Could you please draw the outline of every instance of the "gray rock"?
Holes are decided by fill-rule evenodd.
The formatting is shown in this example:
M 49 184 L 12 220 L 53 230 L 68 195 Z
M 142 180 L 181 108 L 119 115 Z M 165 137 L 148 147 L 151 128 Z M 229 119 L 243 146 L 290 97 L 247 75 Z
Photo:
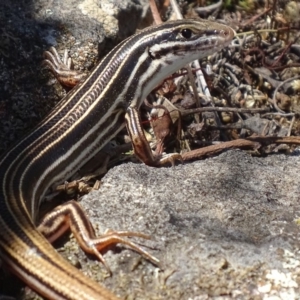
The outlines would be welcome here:
M 154 239 L 140 242 L 155 249 L 147 249 L 163 263 L 162 271 L 130 250 L 109 251 L 104 256 L 113 271 L 113 276 L 102 282 L 122 296 L 131 295 L 130 299 L 259 299 L 272 296 L 272 299 L 299 299 L 300 259 L 299 250 L 300 246 L 299 219 L 300 214 L 299 195 L 299 156 L 289 157 L 282 155 L 275 155 L 264 158 L 254 158 L 240 151 L 231 151 L 214 158 L 169 168 L 158 169 L 130 163 L 116 167 L 108 172 L 99 191 L 93 192 L 83 198 L 81 202 L 92 221 L 102 231 L 106 229 L 137 231 L 150 234 Z

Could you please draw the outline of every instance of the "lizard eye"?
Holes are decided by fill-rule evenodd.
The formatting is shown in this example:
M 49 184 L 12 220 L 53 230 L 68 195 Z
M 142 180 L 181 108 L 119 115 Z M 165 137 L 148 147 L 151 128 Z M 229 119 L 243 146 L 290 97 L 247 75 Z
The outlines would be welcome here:
M 184 38 L 188 39 L 191 38 L 192 34 L 192 30 L 185 28 L 187 29 L 183 29 L 181 32 L 181 34 Z

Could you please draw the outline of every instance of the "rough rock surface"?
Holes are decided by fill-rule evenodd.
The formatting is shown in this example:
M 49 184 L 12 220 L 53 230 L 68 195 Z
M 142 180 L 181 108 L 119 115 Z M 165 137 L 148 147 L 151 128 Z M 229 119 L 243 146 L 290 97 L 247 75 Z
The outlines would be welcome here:
M 131 294 L 130 299 L 268 299 L 295 299 L 300 297 L 300 239 L 299 223 L 300 217 L 299 174 L 300 162 L 298 156 L 275 155 L 264 158 L 254 158 L 241 151 L 230 151 L 217 157 L 171 168 L 152 168 L 142 165 L 129 163 L 116 167 L 108 172 L 99 191 L 92 192 L 81 201 L 93 223 L 98 225 L 102 232 L 106 228 L 144 232 L 151 235 L 155 240 L 141 242 L 155 249 L 147 250 L 161 260 L 165 271 L 160 270 L 145 260 L 140 261 L 139 255 L 129 250 L 124 250 L 119 253 L 109 252 L 104 256 L 113 271 L 113 277 L 104 280 L 104 284 L 123 297 Z

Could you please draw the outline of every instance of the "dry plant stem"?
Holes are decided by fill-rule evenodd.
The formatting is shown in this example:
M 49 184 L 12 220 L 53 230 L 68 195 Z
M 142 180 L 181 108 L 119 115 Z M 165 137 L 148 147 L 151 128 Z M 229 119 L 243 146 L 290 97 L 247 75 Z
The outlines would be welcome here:
M 173 10 L 175 14 L 177 19 L 183 19 L 183 17 L 181 13 L 180 9 L 176 1 L 177 0 L 170 0 L 171 5 Z
M 200 107 L 200 101 L 198 93 L 196 84 L 193 74 L 191 67 L 189 66 L 188 68 L 187 66 L 187 70 L 190 81 L 194 95 L 196 104 L 196 107 Z
M 257 47 L 253 47 L 245 52 L 245 56 L 246 55 L 252 52 L 259 52 L 259 53 L 262 57 L 261 61 L 263 66 L 268 69 L 276 71 L 280 71 L 285 69 L 288 68 L 296 67 L 300 67 L 300 64 L 298 63 L 291 63 L 287 65 L 278 66 L 274 66 L 274 64 L 278 62 L 280 60 L 278 60 L 271 65 L 268 65 L 265 61 L 265 56 L 264 51 Z M 254 73 L 253 69 L 251 67 L 251 71 Z M 250 66 L 247 66 L 246 64 L 246 66 L 250 68 Z M 287 51 L 286 49 L 285 52 Z
M 187 66 L 187 70 L 190 81 L 194 95 L 196 105 L 199 109 L 200 105 L 200 101 L 196 84 L 192 71 L 191 66 Z M 200 119 L 198 114 L 194 116 L 197 124 L 201 123 L 200 122 Z
M 197 69 L 196 74 L 196 76 L 198 84 L 199 89 L 201 89 L 203 94 L 209 99 L 211 99 L 210 103 L 214 108 L 214 103 L 213 101 L 202 71 L 198 60 L 196 60 L 188 66 L 187 65 L 187 70 L 189 74 L 189 78 L 192 86 L 195 97 L 197 107 L 200 108 L 200 102 L 198 92 L 196 88 L 195 80 L 192 74 L 191 67 L 193 63 L 196 69 Z M 182 16 L 180 10 L 176 1 L 175 0 L 171 0 L 171 4 L 174 11 L 175 11 L 178 18 L 182 18 Z M 221 121 L 219 115 L 216 113 L 214 114 L 216 123 L 219 127 L 221 125 Z M 198 115 L 195 115 L 195 119 L 198 125 L 200 121 Z M 215 113 L 215 110 L 211 110 L 214 111 Z
M 248 37 L 253 38 L 250 36 L 257 33 L 261 34 L 259 33 L 276 33 L 281 29 L 260 29 L 255 31 L 251 31 L 236 33 L 237 38 L 238 37 Z M 286 30 L 288 29 L 290 28 L 286 28 Z
M 295 136 L 287 137 L 264 137 L 259 136 L 255 137 L 249 137 L 245 139 L 239 139 L 218 144 L 219 145 L 214 145 L 190 151 L 182 154 L 183 161 L 187 161 L 199 159 L 208 156 L 212 156 L 217 154 L 225 150 L 233 149 L 250 148 L 255 149 L 259 148 L 262 144 L 266 145 L 271 144 L 291 144 L 300 145 L 300 137 L 293 137 Z
M 161 20 L 160 14 L 158 10 L 156 5 L 155 0 L 149 0 L 149 4 L 153 18 L 155 24 L 157 25 L 162 23 L 162 18 Z
M 276 22 L 275 19 L 277 4 L 277 0 L 274 0 L 273 2 L 273 6 L 271 7 L 272 11 L 271 24 L 271 28 L 274 28 L 274 22 Z
M 291 132 L 296 119 L 295 114 L 292 118 L 291 123 L 289 127 L 289 129 L 287 135 L 288 137 L 291 136 Z
M 283 31 L 291 31 L 292 30 L 299 31 L 299 28 L 297 27 L 292 26 L 288 27 L 289 26 L 285 27 L 282 27 L 277 29 L 276 31 L 280 32 Z M 260 31 L 259 29 L 258 33 Z M 288 40 L 287 38 L 286 40 Z
M 276 95 L 280 87 L 287 83 L 288 82 L 295 80 L 300 78 L 300 76 L 296 76 L 291 78 L 290 78 L 280 83 L 275 90 L 273 95 L 272 102 L 273 100 L 273 104 L 276 110 L 281 113 L 285 114 L 285 112 L 279 108 L 277 104 Z
M 193 71 L 195 71 L 196 76 L 199 88 L 203 94 L 208 98 L 210 99 L 211 97 L 211 95 L 203 74 L 199 61 L 198 60 L 191 63 L 195 66 L 194 67 Z
M 274 112 L 270 112 L 265 114 L 264 114 L 260 117 L 264 118 L 268 116 L 273 116 L 271 115 L 286 117 L 294 117 L 295 115 L 295 113 L 286 113 Z
M 200 101 L 197 88 L 196 85 L 195 80 L 192 74 L 192 70 L 191 67 L 192 63 L 187 66 L 186 67 L 188 73 L 189 79 L 191 83 L 197 107 L 200 107 Z M 177 19 L 183 19 L 180 9 L 176 0 L 171 0 L 170 2 L 175 14 Z M 199 62 L 198 61 L 194 61 L 195 64 L 200 70 L 196 72 L 198 82 L 201 82 L 199 74 L 200 76 L 201 74 L 203 78 L 203 76 L 202 71 L 201 71 Z M 195 115 L 195 119 L 198 124 L 200 123 L 200 120 L 198 115 Z M 202 85 L 206 86 L 206 82 Z M 205 79 L 201 80 L 203 81 Z
M 290 42 L 284 49 L 283 51 L 278 57 L 272 64 L 271 67 L 276 67 L 276 64 L 279 63 L 279 62 L 291 47 L 292 44 L 294 44 L 294 42 Z M 297 39 L 300 37 L 295 38 Z
M 227 112 L 246 113 L 253 113 L 251 114 L 258 113 L 263 113 L 268 112 L 271 110 L 268 108 L 256 108 L 250 109 L 242 108 L 222 107 L 202 107 L 200 108 L 190 109 L 184 110 L 180 110 L 181 116 L 186 116 L 192 114 L 206 112 L 212 111 L 221 112 Z
M 250 137 L 246 138 L 246 140 L 256 142 L 263 144 L 271 144 L 275 143 L 276 144 L 291 144 L 300 145 L 300 137 L 296 136 L 283 137 L 269 136 L 265 137 L 259 136 L 255 137 Z
M 212 13 L 212 12 L 221 8 L 223 4 L 223 1 L 222 0 L 218 1 L 218 2 L 204 7 L 200 7 L 194 8 L 195 12 L 196 12 L 200 15 L 202 15 L 207 14 L 205 15 Z
M 242 23 L 242 27 L 245 27 L 249 25 L 249 24 L 253 24 L 255 20 L 261 17 L 265 14 L 269 12 L 272 8 L 269 8 L 267 9 L 261 13 L 253 17 L 249 20 L 243 24 Z
M 260 144 L 259 142 L 246 140 L 244 139 L 236 139 L 238 140 L 230 141 L 226 142 L 215 145 L 205 147 L 190 151 L 190 152 L 183 153 L 182 156 L 183 161 L 187 161 L 194 160 L 206 157 L 215 155 L 225 150 L 234 149 L 242 149 L 240 148 L 254 149 L 259 148 Z

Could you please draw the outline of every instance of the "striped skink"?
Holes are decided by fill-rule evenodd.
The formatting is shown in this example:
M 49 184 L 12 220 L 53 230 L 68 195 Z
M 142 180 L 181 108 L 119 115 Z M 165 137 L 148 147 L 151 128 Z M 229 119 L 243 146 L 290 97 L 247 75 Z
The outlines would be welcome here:
M 129 132 L 134 139 L 139 138 L 139 126 L 136 112 L 147 95 L 166 77 L 193 60 L 205 57 L 227 46 L 233 38 L 235 33 L 230 27 L 205 20 L 178 20 L 147 28 L 123 41 L 108 54 L 95 68 L 87 78 L 68 93 L 47 117 L 30 133 L 6 153 L 0 161 L 0 176 L 1 180 L 0 199 L 0 257 L 4 264 L 23 281 L 39 294 L 48 299 L 118 299 L 115 295 L 103 287 L 84 276 L 80 271 L 66 262 L 55 250 L 48 241 L 53 240 L 68 228 L 67 221 L 71 222 L 73 230 L 78 231 L 77 237 L 85 250 L 93 253 L 104 262 L 98 251 L 102 246 L 96 242 L 91 226 L 85 219 L 81 211 L 78 214 L 73 202 L 61 207 L 43 223 L 44 228 L 49 227 L 49 232 L 44 229 L 47 239 L 37 230 L 36 223 L 40 203 L 47 190 L 54 184 L 67 179 L 90 159 L 124 127 L 125 113 Z M 123 236 L 113 233 L 107 233 L 101 241 L 105 244 L 111 235 L 113 243 L 123 242 Z M 134 143 L 134 149 L 138 152 L 139 143 Z M 150 255 L 136 248 L 141 252 L 151 259 Z M 134 248 L 135 244 L 124 241 Z M 148 164 L 154 164 L 151 158 Z M 83 232 L 79 230 L 85 225 Z

